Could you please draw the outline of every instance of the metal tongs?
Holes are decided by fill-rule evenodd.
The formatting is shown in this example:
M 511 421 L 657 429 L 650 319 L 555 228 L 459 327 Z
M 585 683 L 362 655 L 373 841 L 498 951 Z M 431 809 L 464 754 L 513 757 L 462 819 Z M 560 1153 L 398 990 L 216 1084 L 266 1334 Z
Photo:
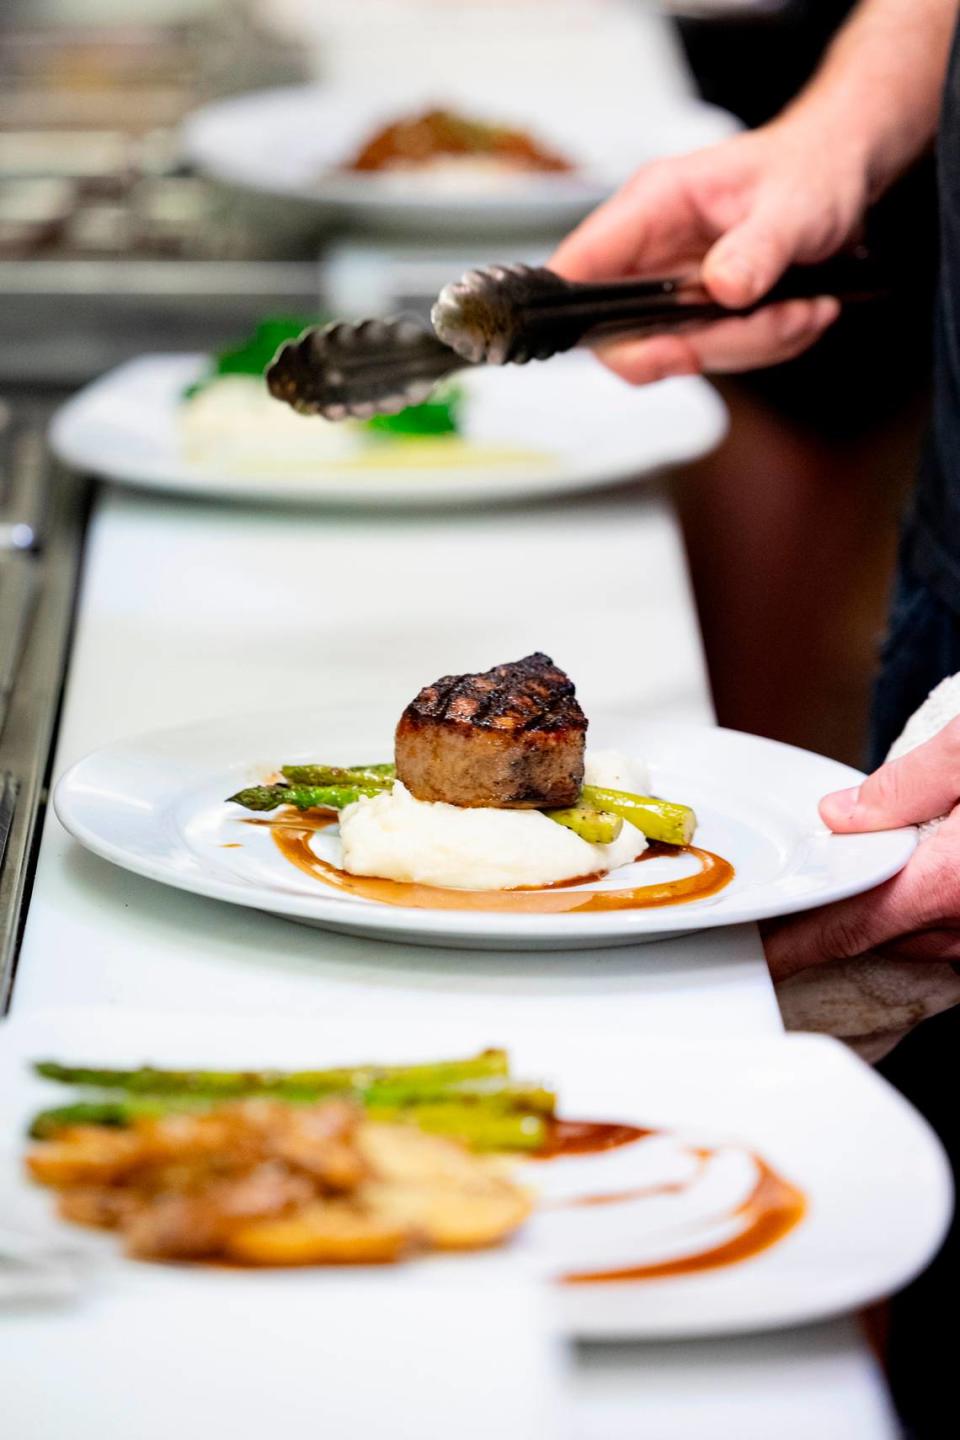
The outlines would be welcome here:
M 791 268 L 771 291 L 749 307 L 735 311 L 717 304 L 700 284 L 680 279 L 633 279 L 602 283 L 574 283 L 545 268 L 499 264 L 473 271 L 443 289 L 431 311 L 433 330 L 408 317 L 379 318 L 314 327 L 282 347 L 265 374 L 271 393 L 303 414 L 319 414 L 331 420 L 390 414 L 425 400 L 438 383 L 466 366 L 521 364 L 615 337 L 654 335 L 724 318 L 747 315 L 784 300 L 832 295 L 845 302 L 876 298 L 881 291 L 870 260 L 848 254 L 820 264 Z

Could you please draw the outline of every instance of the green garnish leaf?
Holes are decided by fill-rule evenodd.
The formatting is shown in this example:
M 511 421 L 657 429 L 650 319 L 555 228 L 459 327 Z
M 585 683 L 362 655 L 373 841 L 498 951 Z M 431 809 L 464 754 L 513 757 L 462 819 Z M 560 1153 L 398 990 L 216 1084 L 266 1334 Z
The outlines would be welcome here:
M 237 375 L 260 378 L 271 363 L 281 345 L 300 336 L 308 327 L 327 324 L 327 317 L 276 316 L 267 318 L 258 324 L 252 336 L 241 344 L 215 353 L 206 371 L 183 391 L 183 400 L 192 400 L 220 378 Z M 374 417 L 362 424 L 372 434 L 387 437 L 424 437 L 457 434 L 460 429 L 460 417 L 464 396 L 462 388 L 451 385 L 439 390 L 424 403 L 408 407 L 394 415 Z

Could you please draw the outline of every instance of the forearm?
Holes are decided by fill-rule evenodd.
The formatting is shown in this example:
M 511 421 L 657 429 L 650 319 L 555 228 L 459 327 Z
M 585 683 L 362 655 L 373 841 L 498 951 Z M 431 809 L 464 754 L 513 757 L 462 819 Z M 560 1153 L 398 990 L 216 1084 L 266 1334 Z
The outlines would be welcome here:
M 774 125 L 809 135 L 811 143 L 850 149 L 867 177 L 868 199 L 875 199 L 926 147 L 936 131 L 943 83 L 960 0 L 863 0 L 834 40 L 813 80 Z

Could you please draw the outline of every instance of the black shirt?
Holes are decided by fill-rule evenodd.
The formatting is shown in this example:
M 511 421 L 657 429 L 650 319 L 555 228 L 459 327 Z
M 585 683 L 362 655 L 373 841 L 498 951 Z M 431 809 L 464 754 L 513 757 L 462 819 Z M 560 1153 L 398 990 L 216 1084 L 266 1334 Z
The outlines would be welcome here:
M 941 253 L 934 336 L 934 394 L 933 417 L 907 533 L 906 554 L 913 569 L 956 613 L 960 615 L 960 28 L 953 42 L 945 89 L 938 145 Z

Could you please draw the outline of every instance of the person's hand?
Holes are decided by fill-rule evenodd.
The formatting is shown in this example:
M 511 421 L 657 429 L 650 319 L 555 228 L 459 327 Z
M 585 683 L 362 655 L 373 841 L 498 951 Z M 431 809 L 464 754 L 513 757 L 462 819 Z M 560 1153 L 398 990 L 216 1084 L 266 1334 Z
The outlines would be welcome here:
M 834 832 L 846 834 L 887 829 L 947 817 L 919 846 L 905 868 L 890 881 L 868 893 L 767 925 L 764 938 L 767 957 L 774 979 L 782 979 L 825 962 L 873 953 L 901 960 L 960 961 L 960 720 L 953 720 L 928 742 L 877 770 L 859 789 L 828 795 L 820 805 L 822 818 Z
M 572 280 L 599 280 L 641 275 L 697 275 L 715 300 L 732 308 L 748 306 L 767 292 L 791 263 L 810 263 L 828 258 L 856 233 L 868 200 L 867 164 L 853 138 L 819 131 L 816 122 L 805 117 L 783 119 L 762 129 L 685 156 L 660 160 L 645 167 L 565 239 L 549 263 L 552 269 Z M 779 303 L 748 318 L 733 318 L 678 334 L 598 346 L 600 358 L 625 379 L 636 385 L 679 374 L 746 370 L 787 360 L 810 346 L 836 318 L 840 307 L 833 297 Z

